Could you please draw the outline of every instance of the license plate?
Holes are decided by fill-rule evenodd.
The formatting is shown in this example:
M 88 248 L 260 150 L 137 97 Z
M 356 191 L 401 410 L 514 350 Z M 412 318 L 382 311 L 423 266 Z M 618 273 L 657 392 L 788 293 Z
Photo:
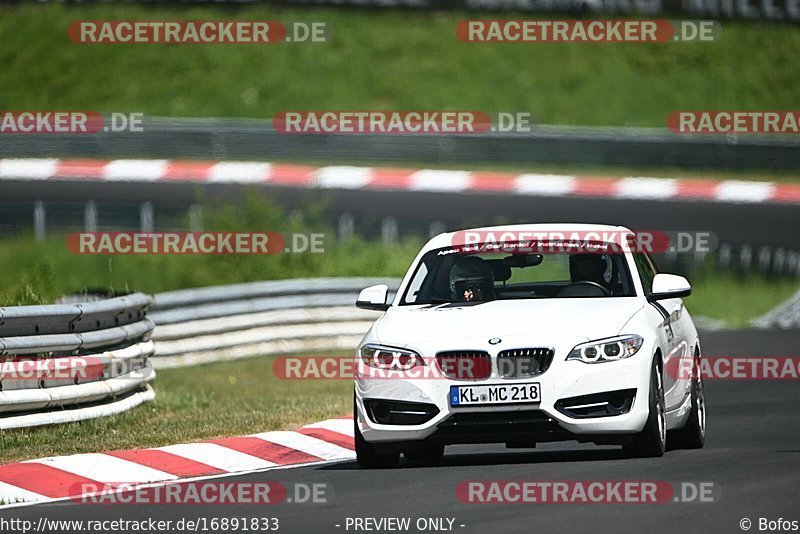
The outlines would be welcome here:
M 494 384 L 459 386 L 450 386 L 450 406 L 498 405 L 509 404 L 540 403 L 540 383 L 516 383 L 514 384 Z

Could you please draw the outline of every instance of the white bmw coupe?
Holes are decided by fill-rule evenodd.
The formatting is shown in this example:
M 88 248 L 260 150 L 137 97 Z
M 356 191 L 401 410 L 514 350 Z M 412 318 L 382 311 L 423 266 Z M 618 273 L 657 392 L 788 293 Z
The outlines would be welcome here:
M 535 224 L 485 228 L 437 235 L 423 247 L 403 279 L 391 303 L 387 285 L 368 287 L 359 294 L 357 307 L 384 311 L 357 348 L 354 405 L 355 440 L 358 464 L 367 468 L 397 466 L 401 454 L 412 460 L 437 460 L 449 444 L 504 443 L 509 447 L 535 447 L 536 443 L 566 440 L 621 445 L 631 456 L 663 456 L 669 439 L 671 448 L 701 448 L 705 439 L 705 407 L 703 383 L 699 373 L 700 345 L 697 331 L 681 299 L 692 292 L 688 281 L 680 276 L 658 273 L 649 255 L 631 242 L 639 238 L 623 226 Z

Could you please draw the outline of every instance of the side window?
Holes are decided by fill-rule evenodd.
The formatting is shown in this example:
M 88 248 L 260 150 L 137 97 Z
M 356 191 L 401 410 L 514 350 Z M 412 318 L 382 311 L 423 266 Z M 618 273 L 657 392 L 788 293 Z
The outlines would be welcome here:
M 639 253 L 634 255 L 634 261 L 641 280 L 646 295 L 650 294 L 652 290 L 652 283 L 655 276 L 656 272 L 652 264 L 645 254 Z
M 425 263 L 421 263 L 419 268 L 410 282 L 406 294 L 405 302 L 410 304 L 416 302 L 422 284 L 428 273 L 428 268 Z

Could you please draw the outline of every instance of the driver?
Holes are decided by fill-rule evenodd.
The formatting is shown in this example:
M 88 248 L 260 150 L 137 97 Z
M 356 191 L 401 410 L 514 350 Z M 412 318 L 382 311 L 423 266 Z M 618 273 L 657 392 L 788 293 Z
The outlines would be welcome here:
M 570 255 L 569 262 L 570 274 L 572 283 L 584 281 L 593 282 L 598 284 L 607 289 L 609 285 L 605 279 L 605 273 L 607 269 L 607 257 L 605 254 L 585 253 Z
M 465 301 L 469 302 L 478 301 L 489 301 L 494 299 L 494 276 L 490 265 L 483 259 L 473 256 L 461 256 L 456 258 L 449 272 L 449 278 L 450 298 L 454 301 Z

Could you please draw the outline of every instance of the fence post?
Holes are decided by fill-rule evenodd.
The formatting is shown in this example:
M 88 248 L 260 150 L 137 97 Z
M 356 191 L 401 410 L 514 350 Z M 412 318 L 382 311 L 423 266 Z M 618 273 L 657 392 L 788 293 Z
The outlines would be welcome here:
M 775 252 L 773 260 L 773 269 L 776 274 L 781 275 L 786 274 L 786 264 L 785 266 L 786 256 L 783 248 L 778 248 Z
M 747 271 L 751 266 L 753 254 L 750 245 L 744 245 L 740 247 L 740 264 L 743 271 Z
M 84 232 L 97 232 L 97 209 L 96 204 L 94 200 L 89 200 L 85 203 L 84 212 Z
M 43 201 L 36 201 L 34 205 L 33 217 L 34 219 L 34 237 L 36 241 L 43 241 L 46 237 L 46 209 Z
M 144 201 L 140 206 L 139 214 L 140 216 L 140 228 L 141 232 L 145 232 L 149 233 L 154 231 L 154 211 L 152 203 L 148 201 Z
M 194 232 L 198 232 L 203 230 L 203 211 L 202 206 L 196 203 L 192 203 L 189 208 L 188 217 L 189 215 L 189 223 L 190 231 Z
M 381 227 L 382 241 L 386 244 L 394 244 L 398 242 L 399 238 L 399 232 L 397 220 L 392 217 L 385 217 L 382 221 Z
M 757 257 L 758 267 L 762 274 L 769 274 L 770 266 L 772 258 L 772 255 L 770 247 L 765 246 L 760 248 Z
M 790 274 L 796 275 L 800 273 L 800 254 L 794 251 L 788 253 L 787 268 Z
M 721 244 L 719 248 L 719 254 L 718 252 L 719 261 L 719 265 L 724 268 L 730 267 L 731 261 L 732 253 L 730 245 L 726 244 Z
M 429 228 L 429 238 L 435 237 L 435 236 L 445 232 L 446 230 L 445 224 L 439 220 L 435 220 L 430 223 Z
M 344 213 L 339 217 L 338 224 L 338 241 L 343 242 L 350 240 L 354 233 L 354 229 L 355 223 L 353 215 L 350 213 Z

